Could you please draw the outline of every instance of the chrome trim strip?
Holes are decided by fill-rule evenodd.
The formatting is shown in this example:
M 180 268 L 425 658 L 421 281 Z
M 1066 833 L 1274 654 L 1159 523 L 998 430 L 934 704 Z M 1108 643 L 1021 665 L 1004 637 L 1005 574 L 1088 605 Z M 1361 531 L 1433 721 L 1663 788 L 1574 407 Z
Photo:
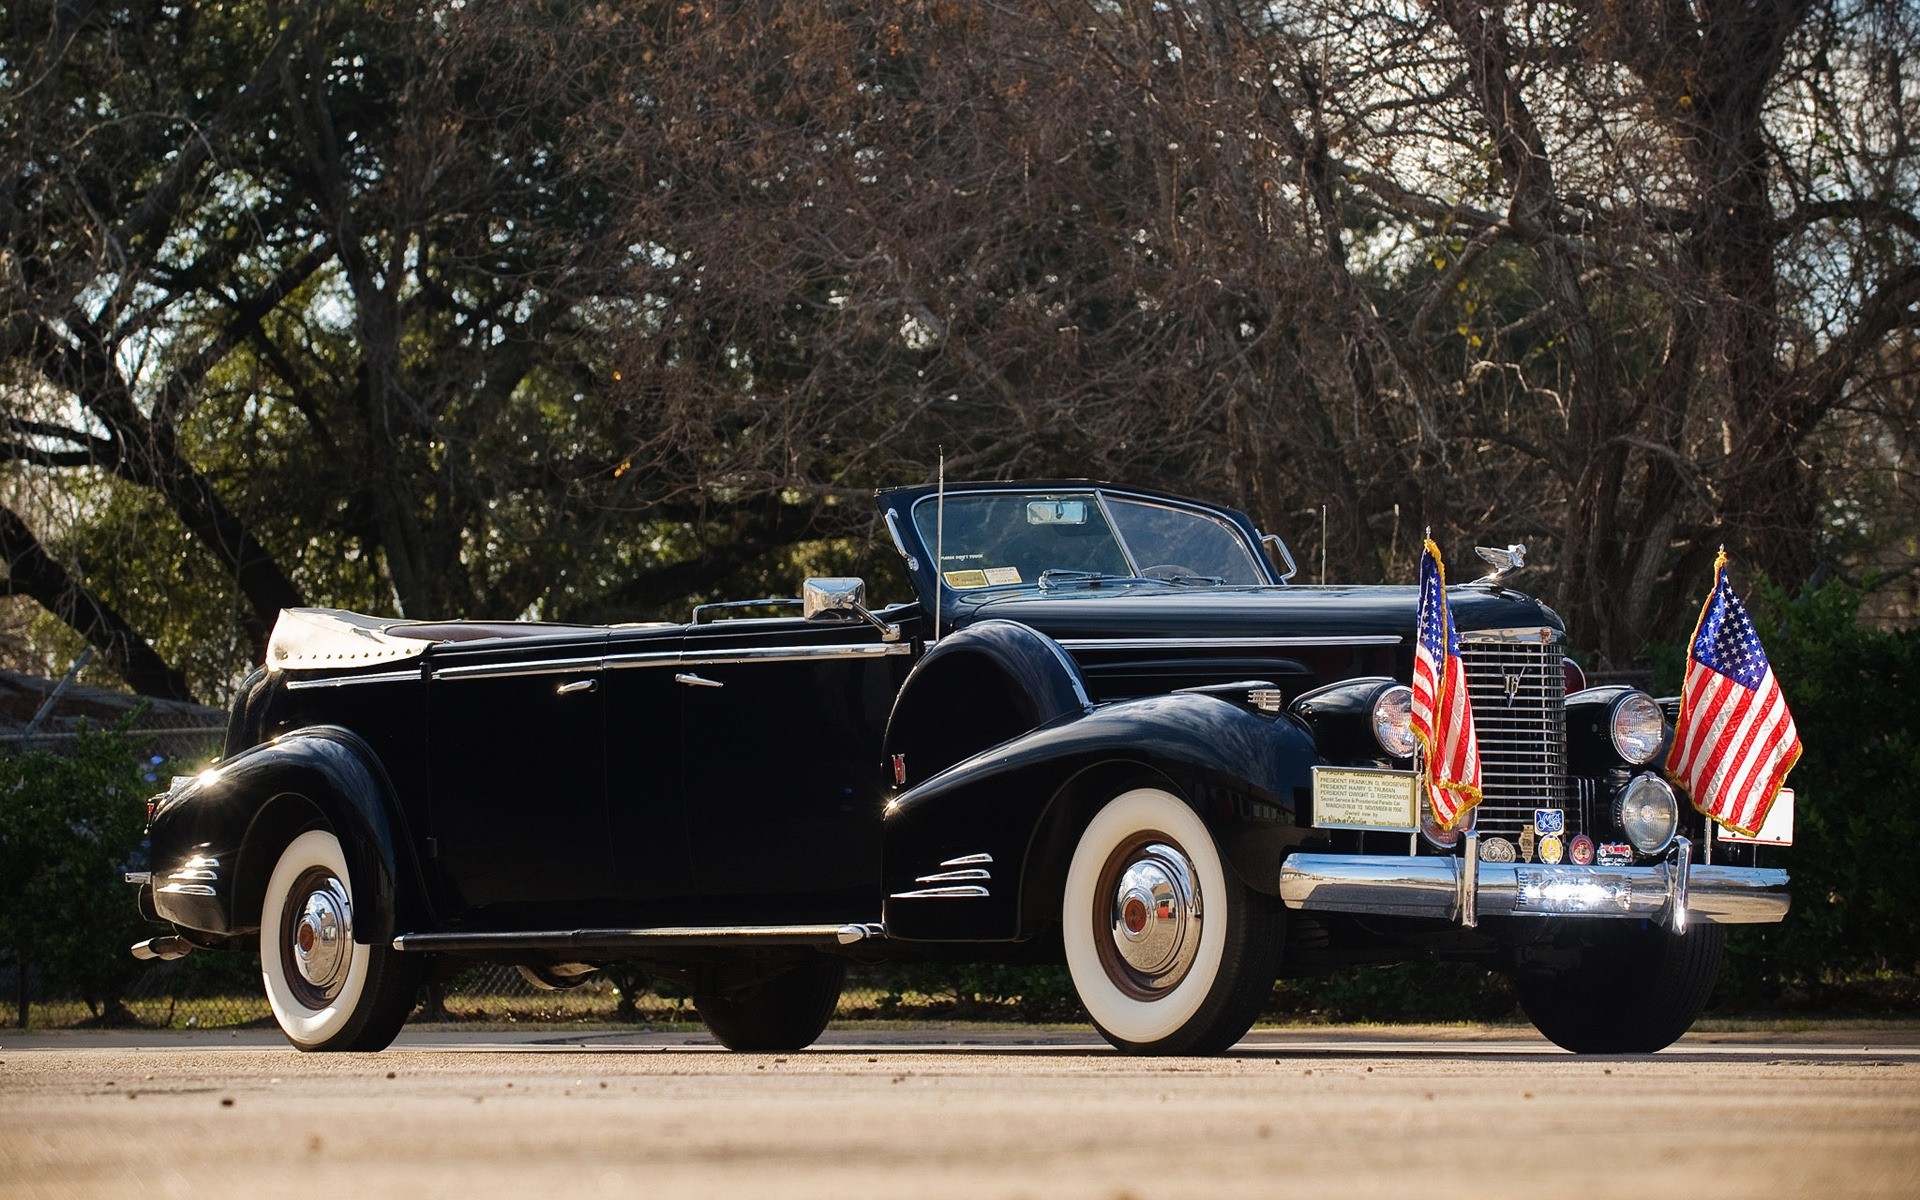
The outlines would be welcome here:
M 217 894 L 216 889 L 210 885 L 190 883 L 172 883 L 157 888 L 155 892 L 167 894 L 202 896 L 213 896 Z
M 677 665 L 681 659 L 681 652 L 677 650 L 670 651 L 657 651 L 635 652 L 608 655 L 602 660 L 606 669 L 625 669 L 639 667 L 666 666 Z
M 531 949 L 619 949 L 636 946 L 724 944 L 739 945 L 845 944 L 840 940 L 849 923 L 813 925 L 781 925 L 558 930 L 514 932 L 407 933 L 396 936 L 391 944 L 396 951 L 492 952 Z
M 296 690 L 347 685 L 351 684 L 417 681 L 423 677 L 421 671 L 417 666 L 412 670 L 389 671 L 358 675 L 327 676 L 316 678 L 286 678 L 284 686 L 289 690 Z
M 1200 649 L 1230 649 L 1299 646 L 1370 645 L 1399 645 L 1404 639 L 1399 635 L 1356 635 L 1352 636 L 1284 636 L 1212 638 L 1059 638 L 1059 644 L 1069 649 L 1082 650 Z
M 746 647 L 704 651 L 650 651 L 607 655 L 590 659 L 543 660 L 513 664 L 474 664 L 436 668 L 435 677 L 452 678 L 497 677 L 557 673 L 587 669 L 627 669 L 639 667 L 683 665 L 687 666 L 772 661 L 855 659 L 910 654 L 913 648 L 907 643 L 874 643 L 845 645 Z
M 989 853 L 982 852 L 964 855 L 943 861 L 939 864 L 942 868 L 949 868 L 982 865 L 991 865 L 994 861 L 993 856 Z
M 1562 641 L 1563 635 L 1557 630 L 1544 626 L 1507 628 L 1458 630 L 1458 638 L 1462 643 L 1477 642 L 1519 643 L 1535 645 L 1552 645 Z
M 873 643 L 846 645 L 823 646 L 762 647 L 733 649 L 723 651 L 685 652 L 679 657 L 682 665 L 711 665 L 765 661 L 841 659 L 855 659 L 910 654 L 913 648 L 908 643 Z
M 915 882 L 926 884 L 952 883 L 967 881 L 990 881 L 992 877 L 990 872 L 981 868 L 964 869 L 943 871 L 916 877 Z
M 989 888 L 977 885 L 938 886 L 891 894 L 889 900 L 945 898 L 990 898 Z
M 432 674 L 437 679 L 497 678 L 562 673 L 601 669 L 604 661 L 600 656 L 578 658 L 538 660 L 515 663 L 488 663 L 435 667 Z
M 1773 923 L 1782 920 L 1790 908 L 1788 872 L 1779 869 L 1689 865 L 1683 887 L 1670 864 L 1642 867 L 1555 866 L 1477 862 L 1476 907 L 1478 916 L 1545 916 L 1568 915 L 1675 920 L 1672 906 L 1677 899 L 1686 905 L 1685 919 L 1727 924 Z M 1462 860 L 1452 856 L 1416 857 L 1295 853 L 1282 863 L 1279 882 L 1283 902 L 1295 909 L 1458 920 Z

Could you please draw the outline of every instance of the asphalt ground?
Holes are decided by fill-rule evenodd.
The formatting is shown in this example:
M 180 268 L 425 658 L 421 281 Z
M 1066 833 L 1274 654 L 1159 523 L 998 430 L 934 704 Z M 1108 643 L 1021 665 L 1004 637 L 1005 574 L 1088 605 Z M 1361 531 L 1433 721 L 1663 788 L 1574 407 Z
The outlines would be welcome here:
M 299 1055 L 270 1031 L 0 1034 L 0 1197 L 355 1197 L 626 1196 L 1131 1198 L 1272 1196 L 1571 1197 L 1920 1197 L 1920 1027 L 1694 1034 L 1658 1055 L 1579 1059 L 1515 1028 L 1258 1029 L 1230 1054 L 1213 1059 L 1139 1059 L 1117 1055 L 1084 1029 L 832 1029 L 813 1051 L 787 1055 L 734 1055 L 693 1033 L 411 1031 L 382 1055 Z

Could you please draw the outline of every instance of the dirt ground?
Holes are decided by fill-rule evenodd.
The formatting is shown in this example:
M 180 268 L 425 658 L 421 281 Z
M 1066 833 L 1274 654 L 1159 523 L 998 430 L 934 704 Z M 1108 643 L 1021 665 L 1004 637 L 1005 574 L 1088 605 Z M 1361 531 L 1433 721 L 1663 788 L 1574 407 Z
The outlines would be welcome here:
M 833 1031 L 819 1048 L 795 1055 L 732 1055 L 688 1034 L 414 1033 L 382 1055 L 298 1055 L 266 1033 L 0 1036 L 0 1197 L 524 1196 L 1039 1197 L 1451 1196 L 1920 1197 L 1920 1031 L 1910 1029 L 1691 1036 L 1659 1056 L 1579 1060 L 1516 1030 L 1260 1030 L 1228 1056 L 1212 1059 L 1126 1059 L 1076 1031 Z

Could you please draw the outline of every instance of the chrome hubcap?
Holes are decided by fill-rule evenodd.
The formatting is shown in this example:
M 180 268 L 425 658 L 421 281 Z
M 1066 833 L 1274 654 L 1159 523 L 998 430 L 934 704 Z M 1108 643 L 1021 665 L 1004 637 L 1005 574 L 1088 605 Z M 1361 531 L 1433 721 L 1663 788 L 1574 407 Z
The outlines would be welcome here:
M 1134 989 L 1161 993 L 1176 986 L 1185 976 L 1199 949 L 1201 908 L 1198 879 L 1192 864 L 1178 848 L 1159 841 L 1139 847 L 1121 861 L 1112 888 L 1110 935 L 1115 958 L 1111 962 L 1123 972 Z
M 301 978 L 324 996 L 332 996 L 346 979 L 352 948 L 351 904 L 343 884 L 330 875 L 313 883 L 298 913 L 291 934 L 290 957 Z

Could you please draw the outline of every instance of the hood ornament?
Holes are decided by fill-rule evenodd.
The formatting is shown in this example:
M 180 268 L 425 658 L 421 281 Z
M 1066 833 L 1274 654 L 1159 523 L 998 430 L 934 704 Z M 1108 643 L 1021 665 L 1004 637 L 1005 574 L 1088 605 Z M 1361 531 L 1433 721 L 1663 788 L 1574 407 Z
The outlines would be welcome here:
M 1526 545 L 1517 543 L 1508 545 L 1505 549 L 1483 546 L 1475 547 L 1475 553 L 1492 567 L 1487 575 L 1473 581 L 1473 585 L 1497 587 L 1510 577 L 1519 573 L 1525 566 Z

